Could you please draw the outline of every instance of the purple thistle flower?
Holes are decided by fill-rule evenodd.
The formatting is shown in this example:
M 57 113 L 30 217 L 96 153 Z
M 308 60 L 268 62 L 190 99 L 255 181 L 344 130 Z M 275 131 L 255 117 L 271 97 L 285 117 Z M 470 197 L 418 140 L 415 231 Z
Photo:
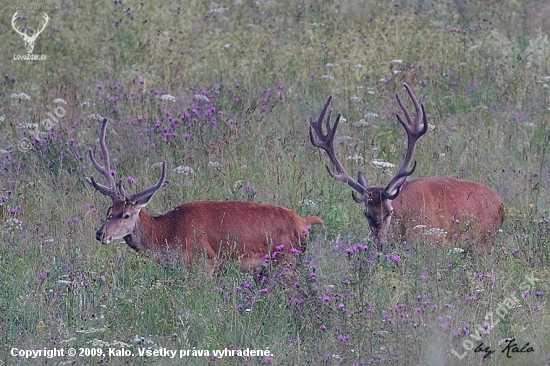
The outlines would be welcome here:
M 337 337 L 338 341 L 342 342 L 344 343 L 349 341 L 350 337 L 351 336 L 347 335 L 341 334 L 343 335 L 338 335 Z
M 322 295 L 324 296 L 320 296 L 319 299 L 320 300 L 325 303 L 326 303 L 330 302 L 331 298 L 327 295 Z
M 401 257 L 398 255 L 394 255 L 392 258 L 393 262 L 397 263 L 401 261 Z
M 136 184 L 137 183 L 137 179 L 136 178 L 132 176 L 128 176 L 127 179 L 128 182 L 132 184 Z
M 294 248 L 291 248 L 290 252 L 295 255 L 298 255 L 302 253 L 300 250 L 293 247 Z
M 281 251 L 285 250 L 284 249 L 284 244 L 281 244 L 277 246 L 276 247 L 275 249 L 280 252 Z
M 38 278 L 42 281 L 50 274 L 50 270 L 46 269 L 44 270 L 42 270 L 39 274 Z
M 536 291 L 535 294 L 535 296 L 540 297 L 544 296 L 543 295 L 543 292 L 541 291 Z

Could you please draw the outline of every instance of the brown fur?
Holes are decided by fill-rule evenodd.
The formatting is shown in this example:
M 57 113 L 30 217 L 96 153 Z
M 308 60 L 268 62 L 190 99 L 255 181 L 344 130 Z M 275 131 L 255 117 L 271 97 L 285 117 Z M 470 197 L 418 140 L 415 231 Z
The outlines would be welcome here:
M 502 199 L 495 191 L 488 187 L 476 182 L 447 177 L 429 177 L 425 178 L 412 179 L 405 182 L 398 197 L 392 203 L 394 211 L 393 216 L 393 227 L 401 234 L 411 234 L 415 237 L 422 237 L 430 241 L 443 241 L 447 243 L 469 239 L 479 242 L 480 246 L 473 248 L 477 251 L 486 251 L 494 240 L 494 236 L 502 226 L 505 213 Z M 444 238 L 431 235 L 427 236 L 425 231 L 433 228 L 438 228 L 446 230 L 447 234 Z M 424 230 L 417 225 L 426 225 Z
M 125 241 L 137 251 L 149 251 L 162 257 L 175 256 L 189 263 L 204 253 L 213 273 L 215 267 L 226 259 L 238 260 L 242 271 L 256 270 L 265 265 L 264 255 L 272 256 L 276 246 L 284 245 L 284 250 L 276 258 L 278 262 L 294 264 L 296 255 L 291 253 L 291 247 L 304 253 L 311 225 L 316 224 L 324 225 L 322 220 L 316 216 L 302 218 L 294 212 L 283 207 L 247 202 L 222 202 L 201 201 L 184 204 L 163 215 L 152 217 L 143 208 L 139 213 L 139 219 L 131 233 L 123 237 Z M 104 238 L 109 236 L 110 227 L 119 227 L 122 213 L 132 209 L 132 203 L 119 201 L 114 203 L 110 211 L 111 217 L 98 232 L 98 238 Z

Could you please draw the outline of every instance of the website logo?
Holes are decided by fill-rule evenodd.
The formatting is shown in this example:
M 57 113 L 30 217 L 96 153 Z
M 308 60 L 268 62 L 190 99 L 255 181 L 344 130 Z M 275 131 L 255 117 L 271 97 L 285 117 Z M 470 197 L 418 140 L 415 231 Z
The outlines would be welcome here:
M 26 44 L 26 49 L 27 53 L 26 57 L 20 56 L 16 58 L 14 54 L 14 59 L 24 59 L 28 60 L 33 59 L 40 59 L 41 57 L 32 54 L 34 49 L 35 43 L 38 37 L 44 30 L 48 24 L 49 18 L 45 12 L 43 15 L 43 22 L 40 29 L 36 29 L 32 30 L 32 34 L 30 35 L 27 34 L 27 30 L 23 31 L 20 30 L 17 24 L 17 20 L 22 18 L 17 11 L 13 15 L 11 23 L 14 30 L 22 37 Z

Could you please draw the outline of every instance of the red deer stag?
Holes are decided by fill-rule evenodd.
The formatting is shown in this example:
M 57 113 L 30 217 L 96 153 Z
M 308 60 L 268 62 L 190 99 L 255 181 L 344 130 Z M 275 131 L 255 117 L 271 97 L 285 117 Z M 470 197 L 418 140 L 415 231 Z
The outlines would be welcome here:
M 417 140 L 426 133 L 428 127 L 427 116 L 424 106 L 420 104 L 409 86 L 404 84 L 416 111 L 414 120 L 397 94 L 396 99 L 405 117 L 406 122 L 396 113 L 397 118 L 406 131 L 408 143 L 404 159 L 398 170 L 385 188 L 369 187 L 363 173 L 359 171 L 357 181 L 347 174 L 335 153 L 333 141 L 341 116 L 337 116 L 333 126 L 330 126 L 331 110 L 329 110 L 325 121 L 327 133 L 323 133 L 323 121 L 333 97 L 329 96 L 317 121 L 311 118 L 310 125 L 310 141 L 316 147 L 324 150 L 335 168 L 335 173 L 327 166 L 328 173 L 333 179 L 346 183 L 358 193 L 353 192 L 353 197 L 356 202 L 365 204 L 365 213 L 374 242 L 379 250 L 382 250 L 390 235 L 395 234 L 405 239 L 410 233 L 417 238 L 422 238 L 430 242 L 441 240 L 448 243 L 461 239 L 470 238 L 482 245 L 475 250 L 486 251 L 491 243 L 494 235 L 501 228 L 504 218 L 504 206 L 501 198 L 495 191 L 480 183 L 448 177 L 429 177 L 406 180 L 416 169 L 416 160 L 409 170 L 413 157 Z
M 213 273 L 216 266 L 226 259 L 240 260 L 240 270 L 257 272 L 263 270 L 266 258 L 276 257 L 277 261 L 295 265 L 296 253 L 305 251 L 307 238 L 312 224 L 323 224 L 322 220 L 316 216 L 302 218 L 291 210 L 281 207 L 249 202 L 220 202 L 198 201 L 184 204 L 163 215 L 154 217 L 147 213 L 144 209 L 156 192 L 166 185 L 166 162 L 162 162 L 162 173 L 156 184 L 136 194 L 129 194 L 124 190 L 121 179 L 117 187 L 111 173 L 109 155 L 105 140 L 106 128 L 109 121 L 106 117 L 102 123 L 99 140 L 104 166 L 99 165 L 94 156 L 95 149 L 89 151 L 90 160 L 97 171 L 106 178 L 107 185 L 98 184 L 92 176 L 87 180 L 97 191 L 111 198 L 112 204 L 107 210 L 105 222 L 96 232 L 96 239 L 104 243 L 123 238 L 130 247 L 137 251 L 148 251 L 162 260 L 180 259 L 188 263 L 204 255 L 209 266 L 209 274 Z

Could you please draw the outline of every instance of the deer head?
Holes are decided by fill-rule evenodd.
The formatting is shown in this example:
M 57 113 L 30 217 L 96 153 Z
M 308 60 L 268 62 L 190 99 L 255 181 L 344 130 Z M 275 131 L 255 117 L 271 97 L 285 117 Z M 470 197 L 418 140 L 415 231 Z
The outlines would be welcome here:
M 16 20 L 18 17 L 18 12 L 14 12 L 16 13 L 13 15 L 11 23 L 13 28 L 23 39 L 26 43 L 26 49 L 28 54 L 32 54 L 35 44 L 35 42 L 38 36 L 45 28 L 48 22 L 49 18 L 45 12 L 43 16 L 44 22 L 40 30 L 34 30 L 32 35 L 30 36 L 26 34 L 26 30 L 25 32 L 20 31 L 16 24 Z
M 162 162 L 162 171 L 161 176 L 156 184 L 140 192 L 130 195 L 123 189 L 122 179 L 120 179 L 117 186 L 111 173 L 109 153 L 105 142 L 105 138 L 108 119 L 104 117 L 99 137 L 99 142 L 104 166 L 100 165 L 95 158 L 95 149 L 90 148 L 89 153 L 90 159 L 96 170 L 106 178 L 107 185 L 103 185 L 96 182 L 92 176 L 87 181 L 99 192 L 111 198 L 112 204 L 107 211 L 105 222 L 96 232 L 96 239 L 104 243 L 108 243 L 114 240 L 123 238 L 133 232 L 136 225 L 139 220 L 139 214 L 158 190 L 169 183 L 165 181 L 166 175 L 166 161 Z
M 360 170 L 357 181 L 349 176 L 335 153 L 333 140 L 341 117 L 339 113 L 331 128 L 330 123 L 332 110 L 328 110 L 333 96 L 329 96 L 317 121 L 311 118 L 310 123 L 310 140 L 313 145 L 325 151 L 335 168 L 335 173 L 327 166 L 328 173 L 335 180 L 347 183 L 354 190 L 352 194 L 354 201 L 365 204 L 365 214 L 375 243 L 380 250 L 386 241 L 393 213 L 392 201 L 398 197 L 401 188 L 409 176 L 413 174 L 416 167 L 416 160 L 409 170 L 409 166 L 413 158 L 417 140 L 426 133 L 428 127 L 427 118 L 424 106 L 420 104 L 408 84 L 403 84 L 415 108 L 416 115 L 414 120 L 396 93 L 396 99 L 405 117 L 405 121 L 396 113 L 398 120 L 406 131 L 408 143 L 404 159 L 399 169 L 384 188 L 369 187 L 365 176 Z M 323 130 L 323 120 L 325 119 L 326 135 Z

